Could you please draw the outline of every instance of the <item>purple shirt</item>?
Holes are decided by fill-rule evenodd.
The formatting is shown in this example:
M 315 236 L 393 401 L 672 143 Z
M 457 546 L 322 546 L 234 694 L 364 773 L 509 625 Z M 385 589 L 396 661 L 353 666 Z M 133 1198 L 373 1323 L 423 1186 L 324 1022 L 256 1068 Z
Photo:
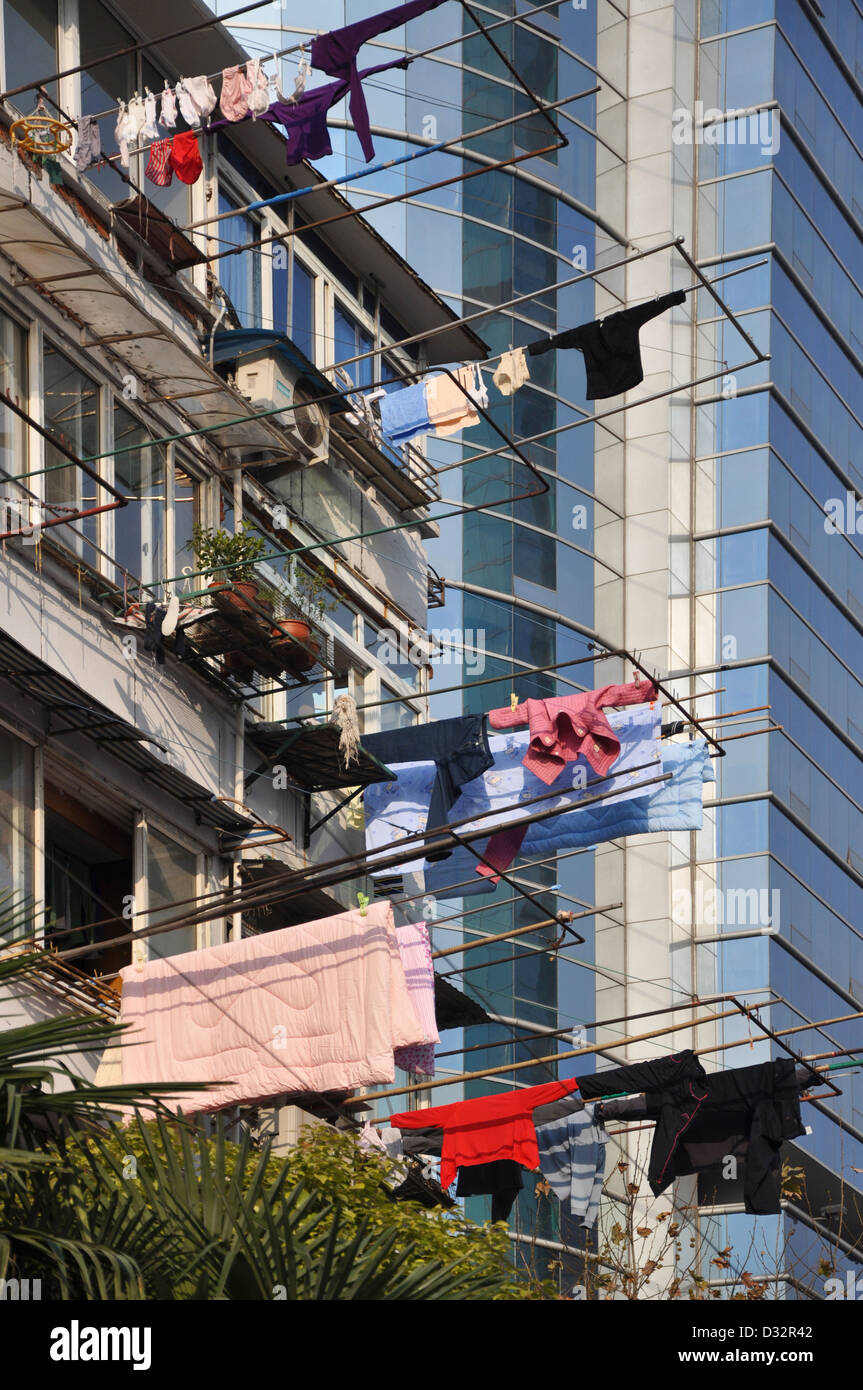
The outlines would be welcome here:
M 355 57 L 364 43 L 381 33 L 397 27 L 439 6 L 445 0 L 409 0 L 409 2 L 330 32 L 314 39 L 311 46 L 311 61 L 314 68 L 348 82 L 350 87 L 349 107 L 355 130 L 367 163 L 374 155 L 369 119 L 361 79 L 374 69 L 358 74 Z

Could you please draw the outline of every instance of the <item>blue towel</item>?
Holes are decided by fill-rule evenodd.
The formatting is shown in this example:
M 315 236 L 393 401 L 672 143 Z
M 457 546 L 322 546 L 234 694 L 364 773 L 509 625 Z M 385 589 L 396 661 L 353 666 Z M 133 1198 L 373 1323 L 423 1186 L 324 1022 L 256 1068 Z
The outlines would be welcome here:
M 419 434 L 430 432 L 431 427 L 429 419 L 425 382 L 387 393 L 380 401 L 380 412 L 383 431 L 393 443 L 402 443 Z

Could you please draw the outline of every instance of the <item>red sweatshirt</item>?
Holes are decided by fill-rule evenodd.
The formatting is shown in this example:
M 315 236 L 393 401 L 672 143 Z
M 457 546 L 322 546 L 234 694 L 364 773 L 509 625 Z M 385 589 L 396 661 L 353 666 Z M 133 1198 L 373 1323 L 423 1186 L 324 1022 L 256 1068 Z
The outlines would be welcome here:
M 620 742 L 602 711 L 603 707 L 628 705 L 656 700 L 658 693 L 651 680 L 643 680 L 623 685 L 608 685 L 597 690 L 567 696 L 525 700 L 514 709 L 502 708 L 489 712 L 489 725 L 495 729 L 513 728 L 528 723 L 531 739 L 522 763 L 541 780 L 550 786 L 561 773 L 566 763 L 575 761 L 582 753 L 598 776 L 605 776 L 620 754 Z
M 446 1190 L 454 1180 L 458 1168 L 503 1159 L 512 1159 L 531 1171 L 539 1167 L 539 1155 L 532 1113 L 536 1107 L 557 1101 L 578 1088 L 576 1078 L 466 1101 L 394 1115 L 390 1122 L 393 1127 L 404 1129 L 443 1128 L 441 1186 Z

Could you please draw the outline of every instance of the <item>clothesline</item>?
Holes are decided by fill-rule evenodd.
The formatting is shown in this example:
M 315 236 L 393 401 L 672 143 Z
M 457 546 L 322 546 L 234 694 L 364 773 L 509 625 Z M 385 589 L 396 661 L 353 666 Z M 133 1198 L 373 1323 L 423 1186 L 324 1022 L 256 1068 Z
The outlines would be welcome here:
M 157 37 L 130 44 L 73 67 L 61 70 L 35 81 L 30 81 L 0 93 L 0 102 L 26 91 L 31 91 L 112 61 L 118 58 L 151 48 L 201 30 L 213 28 L 243 14 L 265 7 L 272 0 L 253 0 L 253 2 L 220 16 L 215 16 L 209 19 Z
M 624 1048 L 683 1030 L 691 1030 L 732 1017 L 743 1017 L 755 1022 L 767 1038 L 779 1044 L 795 1062 L 806 1063 L 781 1039 L 789 1034 L 830 1025 L 831 1020 L 817 1021 L 786 1030 L 773 1030 L 757 1016 L 757 1009 L 743 1003 L 735 994 L 723 994 L 684 1002 L 678 1007 L 695 1009 L 732 1001 L 736 1008 L 697 1018 L 692 1018 L 640 1033 L 630 1034 L 611 1043 L 599 1043 L 523 1060 L 371 1093 L 363 1097 L 349 1098 L 341 1104 L 346 1111 L 372 1100 L 376 1102 L 397 1096 L 410 1095 L 444 1086 L 450 1086 L 518 1071 L 545 1063 L 558 1063 L 577 1057 L 607 1052 L 612 1048 Z M 749 1044 L 749 1037 L 694 1050 L 694 1055 L 698 1056 Z M 662 1006 L 632 1017 L 644 1017 L 671 1012 L 670 1006 Z M 607 1025 L 603 1022 L 587 1026 L 595 1029 Z M 846 1021 L 853 1017 L 863 1017 L 862 1010 L 859 1015 L 848 1015 Z M 835 1086 L 834 1094 L 841 1094 Z

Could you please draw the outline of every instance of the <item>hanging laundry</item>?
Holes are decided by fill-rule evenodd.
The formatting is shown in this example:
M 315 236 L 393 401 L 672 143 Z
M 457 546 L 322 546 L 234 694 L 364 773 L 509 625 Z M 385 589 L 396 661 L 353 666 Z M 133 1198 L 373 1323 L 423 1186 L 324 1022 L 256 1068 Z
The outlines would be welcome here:
M 643 381 L 643 369 L 640 350 L 639 328 L 671 307 L 683 303 L 686 297 L 684 291 L 676 291 L 643 304 L 528 344 L 527 353 L 534 355 L 557 349 L 580 349 L 584 355 L 587 378 L 586 398 L 590 400 L 612 397 L 630 389 Z
M 349 108 L 355 131 L 367 162 L 374 157 L 374 147 L 371 137 L 369 119 L 362 82 L 367 73 L 359 74 L 357 70 L 356 57 L 362 45 L 379 34 L 399 26 L 439 6 L 444 0 L 413 0 L 407 3 L 315 38 L 311 46 L 311 59 L 313 67 L 347 83 L 350 91 Z
M 194 131 L 178 132 L 173 138 L 171 144 L 171 166 L 179 179 L 186 184 L 194 184 L 202 173 L 203 165 L 198 146 L 197 137 Z
M 206 1081 L 216 1083 L 210 1091 L 178 1095 L 168 1103 L 187 1112 L 213 1111 L 228 1105 L 255 1104 L 289 1092 L 341 1091 L 394 1080 L 394 1049 L 424 1042 L 424 1033 L 413 1008 L 402 968 L 390 903 L 371 903 L 365 916 L 353 911 L 223 944 L 122 969 L 121 1022 L 134 1025 L 135 1045 L 122 1048 L 124 1083 L 175 1082 Z
M 180 115 L 188 126 L 195 128 L 200 127 L 200 117 L 187 86 L 187 79 L 180 79 L 175 85 L 175 95 Z
M 753 1066 L 709 1074 L 703 1079 L 656 1092 L 647 1088 L 646 1116 L 657 1121 L 648 1169 L 648 1182 L 657 1197 L 676 1179 L 721 1163 L 726 1156 L 734 1154 L 744 1161 L 743 1185 L 745 1212 L 762 1216 L 781 1213 L 781 1143 L 804 1135 L 794 1059 L 785 1058 Z
M 529 375 L 524 347 L 504 352 L 493 375 L 493 383 L 501 393 L 506 396 L 512 395 L 524 385 L 529 379 Z
M 429 378 L 426 384 L 428 419 L 436 436 L 445 437 L 480 423 L 480 417 L 475 407 L 475 401 L 473 393 L 476 389 L 475 373 L 472 367 L 458 369 L 454 374 L 458 381 L 456 383 L 448 375 L 437 375 Z
M 74 158 L 77 169 L 82 172 L 100 161 L 102 156 L 100 130 L 97 120 L 91 116 L 81 116 L 77 123 L 77 134 L 75 154 Z
M 249 84 L 248 101 L 248 107 L 253 119 L 265 112 L 269 105 L 269 80 L 261 65 L 260 60 L 253 59 L 246 63 L 246 79 Z
M 579 1077 L 579 1092 L 584 1101 L 619 1093 L 653 1091 L 660 1092 L 681 1087 L 688 1093 L 689 1082 L 703 1083 L 708 1076 L 693 1050 L 685 1049 L 678 1053 L 644 1061 L 611 1068 Z
M 671 774 L 669 780 L 646 790 L 644 795 L 622 800 L 617 804 L 601 803 L 529 826 L 523 842 L 522 853 L 540 857 L 555 850 L 584 847 L 624 836 L 676 830 L 701 830 L 703 823 L 703 783 L 716 780 L 705 740 L 696 740 L 685 744 L 667 744 L 662 747 L 662 772 Z
M 446 819 L 467 822 L 462 830 L 485 829 L 491 838 L 484 852 L 488 856 L 502 826 L 530 812 L 523 804 L 549 791 L 523 762 L 530 736 L 528 730 L 510 734 L 489 736 L 492 768 L 464 784 Z M 583 756 L 570 766 L 560 780 L 560 799 L 550 798 L 536 805 L 536 811 L 558 806 L 567 811 L 580 799 L 600 792 L 612 794 L 616 798 L 644 796 L 639 784 L 662 771 L 659 708 L 645 704 L 609 712 L 609 721 L 622 749 L 611 776 L 594 787 L 595 775 Z M 391 759 L 388 764 L 397 777 L 392 781 L 373 784 L 365 789 L 366 845 L 371 871 L 374 875 L 373 853 L 390 850 L 400 839 L 426 831 L 436 770 L 433 762 L 397 763 Z M 399 868 L 406 873 L 429 871 L 420 843 L 416 858 Z M 456 852 L 469 857 L 468 880 L 476 871 L 476 861 L 466 850 Z M 480 815 L 495 812 L 480 822 Z M 511 859 L 498 865 L 506 868 Z M 474 842 L 479 850 L 483 842 Z
M 544 1124 L 538 1124 L 534 1115 L 541 1171 L 563 1206 L 568 1204 L 571 1215 L 580 1219 L 583 1227 L 589 1230 L 595 1224 L 604 1180 L 606 1149 L 608 1135 L 602 1122 L 595 1117 L 595 1107 L 590 1106 L 565 1118 Z
M 459 1168 L 456 1195 L 461 1197 L 492 1195 L 491 1222 L 507 1221 L 519 1192 L 523 1187 L 523 1166 L 510 1158 Z
M 115 139 L 119 148 L 121 162 L 125 168 L 129 169 L 129 142 L 131 131 L 128 110 L 124 101 L 120 100 L 117 119 L 115 125 Z
M 145 176 L 155 184 L 162 187 L 170 186 L 173 180 L 172 155 L 172 140 L 168 138 L 157 141 L 150 146 L 148 161 L 145 170 Z
M 434 971 L 428 930 L 423 922 L 398 926 L 396 935 L 407 987 L 417 1016 L 425 1034 L 425 1043 L 397 1049 L 395 1055 L 396 1066 L 418 1075 L 435 1076 L 435 1046 L 440 1040 L 435 1017 L 434 994 Z
M 147 87 L 145 91 L 144 108 L 145 116 L 143 128 L 141 133 L 144 140 L 151 141 L 158 139 L 159 135 L 156 113 L 156 97 Z
M 128 104 L 128 112 L 129 140 L 133 145 L 137 145 L 146 124 L 146 112 L 144 99 L 136 92 Z
M 217 103 L 217 98 L 213 87 L 206 75 L 201 75 L 191 78 L 184 78 L 184 87 L 199 118 L 207 118 L 213 111 Z
M 233 123 L 244 119 L 250 112 L 248 97 L 251 90 L 251 82 L 238 65 L 225 68 L 222 73 L 222 84 L 219 104 L 223 117 L 229 122 Z
M 474 714 L 363 736 L 363 746 L 374 756 L 385 763 L 406 761 L 410 759 L 433 760 L 437 767 L 430 798 L 426 828 L 429 834 L 449 820 L 448 812 L 457 799 L 464 784 L 488 770 L 493 764 L 484 715 Z
M 294 90 L 290 98 L 292 102 L 296 103 L 304 93 L 306 89 L 308 78 L 311 72 L 311 65 L 308 60 L 305 53 L 305 48 L 303 45 L 297 71 L 294 81 Z M 280 98 L 283 99 L 280 92 Z
M 493 729 L 515 728 L 526 723 L 530 729 L 530 745 L 524 761 L 526 766 L 542 781 L 548 785 L 555 781 L 565 765 L 583 754 L 597 775 L 604 776 L 619 756 L 620 744 L 603 712 L 604 707 L 629 705 L 657 699 L 658 693 L 652 681 L 643 680 L 623 685 L 609 685 L 586 693 L 543 699 L 529 699 L 511 708 L 502 708 L 489 712 L 489 723 Z
M 661 750 L 661 771 L 670 774 L 669 779 L 634 795 L 585 806 L 529 825 L 522 844 L 522 855 L 542 858 L 559 851 L 588 847 L 626 836 L 673 830 L 699 830 L 703 823 L 703 783 L 715 780 L 706 745 L 702 739 L 687 744 L 663 744 Z M 471 896 L 494 890 L 493 882 L 477 874 L 475 856 L 458 846 L 444 865 L 427 863 L 423 873 L 424 891 L 440 898 Z M 488 843 L 478 839 L 471 843 L 477 851 L 487 855 Z M 477 885 L 451 890 L 454 884 L 470 884 L 474 878 Z M 648 776 L 638 773 L 639 781 Z
M 557 1081 L 519 1090 L 391 1116 L 391 1123 L 395 1128 L 412 1130 L 434 1126 L 443 1129 L 441 1172 L 441 1186 L 446 1190 L 455 1178 L 457 1169 L 509 1158 L 532 1171 L 540 1165 L 532 1114 L 536 1106 L 550 1103 L 578 1089 L 578 1081 L 574 1078 L 567 1081 Z
M 316 160 L 332 155 L 332 147 L 326 121 L 327 113 L 348 91 L 348 81 L 340 80 L 311 90 L 297 100 L 279 101 L 273 103 L 257 118 L 282 125 L 287 139 L 286 160 L 289 166 L 307 159 Z M 365 70 L 359 74 L 361 79 L 395 68 L 407 69 L 412 59 L 403 57 Z M 231 122 L 218 120 L 210 122 L 209 129 L 216 129 Z M 251 112 L 241 118 L 251 120 Z
M 164 87 L 161 97 L 159 123 L 166 128 L 171 129 L 175 128 L 177 115 L 177 104 L 174 92 L 165 80 Z
M 429 432 L 430 423 L 426 384 L 422 382 L 405 388 L 389 391 L 380 401 L 381 426 L 386 436 L 395 444 L 403 443 L 418 435 Z

